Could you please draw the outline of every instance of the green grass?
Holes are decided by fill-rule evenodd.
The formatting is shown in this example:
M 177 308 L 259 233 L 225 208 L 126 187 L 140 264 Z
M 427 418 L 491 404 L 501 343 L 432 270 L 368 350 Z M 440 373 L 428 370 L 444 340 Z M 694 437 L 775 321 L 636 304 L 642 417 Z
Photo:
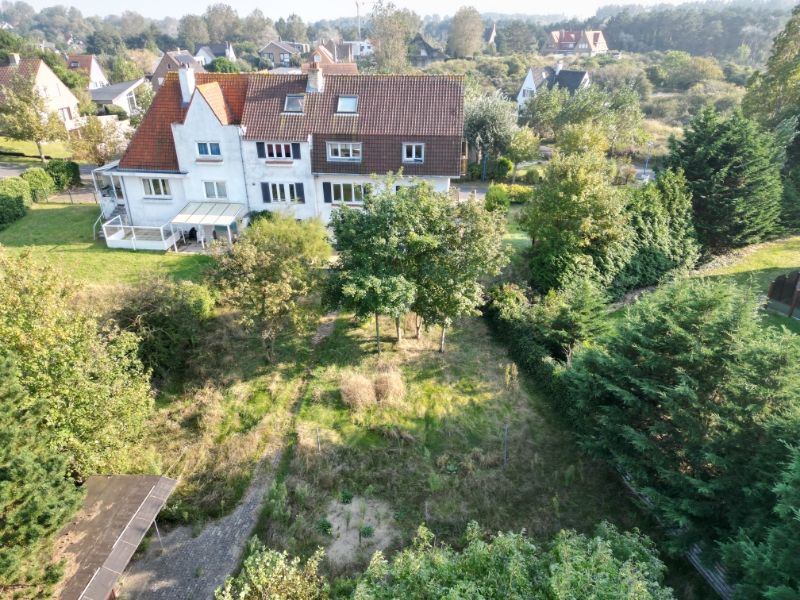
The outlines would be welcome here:
M 723 267 L 701 270 L 702 275 L 718 278 L 723 278 L 742 285 L 750 285 L 762 293 L 766 293 L 770 283 L 779 275 L 800 268 L 800 235 L 743 249 L 739 253 L 742 257 Z
M 43 204 L 34 206 L 25 217 L 0 231 L 0 244 L 12 252 L 28 251 L 38 260 L 46 261 L 57 266 L 78 282 L 94 285 L 127 284 L 135 283 L 149 275 L 159 273 L 178 279 L 199 280 L 210 261 L 207 256 L 168 253 L 109 249 L 102 240 L 92 240 L 92 226 L 100 212 L 96 205 L 75 205 Z
M 28 156 L 23 157 L 15 156 L 9 156 L 0 154 L 0 162 L 28 163 L 35 164 L 41 162 L 38 156 L 38 151 L 35 143 L 28 141 L 19 141 L 0 136 L 0 153 L 5 152 L 21 152 Z M 55 158 L 69 158 L 71 153 L 63 142 L 46 143 L 43 148 L 46 155 Z
M 581 455 L 537 391 L 516 378 L 505 379 L 511 361 L 493 341 L 482 319 L 466 319 L 451 331 L 446 354 L 436 352 L 437 331 L 424 334 L 422 340 L 405 339 L 399 348 L 386 337 L 382 357 L 375 355 L 371 324 L 357 325 L 343 316 L 319 353 L 297 422 L 297 440 L 287 482 L 292 510 L 297 514 L 290 525 L 261 532 L 265 540 L 302 555 L 329 542 L 316 528 L 329 502 L 346 489 L 360 497 L 373 498 L 389 503 L 397 526 L 396 545 L 406 545 L 423 521 L 443 540 L 457 544 L 467 523 L 474 519 L 489 530 L 526 530 L 540 540 L 567 526 L 586 532 L 603 518 L 627 528 L 643 525 L 646 519 L 633 505 L 613 472 Z M 402 371 L 407 391 L 406 399 L 397 405 L 352 409 L 343 403 L 339 389 L 340 379 L 347 370 L 372 376 L 383 362 L 393 364 Z M 509 427 L 507 465 L 503 458 L 503 440 L 506 423 Z M 393 331 L 388 320 L 381 325 L 387 331 Z

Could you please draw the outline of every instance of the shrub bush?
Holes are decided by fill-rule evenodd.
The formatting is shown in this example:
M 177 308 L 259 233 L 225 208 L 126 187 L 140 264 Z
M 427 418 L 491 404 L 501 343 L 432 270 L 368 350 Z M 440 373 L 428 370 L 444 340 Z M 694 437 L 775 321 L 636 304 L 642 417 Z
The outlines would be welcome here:
M 491 184 L 488 189 L 485 198 L 485 205 L 487 210 L 494 211 L 499 209 L 506 210 L 509 208 L 511 200 L 503 187 L 503 184 Z
M 211 293 L 205 286 L 186 281 L 176 282 L 159 276 L 144 283 L 129 293 L 116 312 L 115 317 L 121 327 L 137 334 L 141 340 L 139 346 L 140 359 L 160 379 L 184 374 L 190 359 L 197 347 L 206 321 L 210 318 L 214 303 Z
M 25 215 L 31 203 L 31 190 L 29 184 L 23 179 L 19 177 L 6 177 L 0 181 L 0 227 L 5 226 L 19 219 Z
M 55 183 L 52 177 L 41 167 L 33 167 L 26 170 L 19 176 L 29 184 L 32 198 L 34 202 L 45 200 L 55 191 Z
M 103 107 L 105 113 L 109 115 L 116 115 L 119 121 L 129 120 L 129 117 L 127 111 L 120 107 L 115 105 L 106 105 Z
M 349 407 L 355 409 L 360 409 L 372 406 L 376 403 L 376 398 L 375 387 L 372 381 L 362 374 L 351 372 L 346 372 L 342 374 L 340 381 L 340 391 L 343 402 Z
M 72 161 L 68 161 L 61 159 L 52 159 L 46 163 L 44 169 L 50 175 L 54 182 L 56 191 L 63 191 L 70 187 L 80 185 L 81 183 L 80 173 L 78 164 Z
M 513 164 L 511 160 L 505 157 L 499 157 L 496 161 L 494 167 L 494 171 L 493 175 L 496 180 L 505 180 L 511 172 L 513 168 Z
M 387 366 L 380 371 L 374 378 L 374 389 L 376 398 L 379 403 L 388 404 L 395 404 L 401 402 L 405 397 L 406 393 L 406 389 L 402 374 L 398 368 L 394 366 Z
M 536 184 L 540 182 L 543 178 L 543 174 L 541 169 L 536 167 L 530 167 L 526 172 L 524 178 L 527 184 Z
M 490 186 L 490 192 L 492 188 L 502 190 L 507 196 L 511 204 L 523 204 L 530 200 L 533 194 L 533 189 L 530 187 L 525 185 L 517 184 L 495 183 Z

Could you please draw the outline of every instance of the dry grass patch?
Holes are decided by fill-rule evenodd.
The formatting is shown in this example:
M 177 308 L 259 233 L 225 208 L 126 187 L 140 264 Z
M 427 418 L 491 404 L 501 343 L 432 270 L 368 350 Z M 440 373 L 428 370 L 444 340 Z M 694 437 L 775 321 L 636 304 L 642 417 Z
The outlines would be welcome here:
M 343 402 L 349 407 L 357 410 L 367 408 L 375 405 L 376 401 L 375 387 L 372 380 L 361 374 L 350 371 L 345 371 L 340 378 L 340 391 Z
M 330 542 L 326 548 L 326 557 L 331 572 L 345 572 L 349 566 L 363 564 L 368 561 L 374 552 L 388 550 L 396 540 L 398 536 L 390 505 L 380 500 L 354 496 L 345 503 L 338 499 L 333 499 L 327 507 L 326 516 L 321 523 L 324 529 L 330 524 Z
M 405 399 L 406 393 L 406 388 L 401 371 L 395 365 L 381 365 L 378 372 L 374 378 L 374 382 L 375 394 L 379 403 L 391 405 L 396 405 L 400 403 Z

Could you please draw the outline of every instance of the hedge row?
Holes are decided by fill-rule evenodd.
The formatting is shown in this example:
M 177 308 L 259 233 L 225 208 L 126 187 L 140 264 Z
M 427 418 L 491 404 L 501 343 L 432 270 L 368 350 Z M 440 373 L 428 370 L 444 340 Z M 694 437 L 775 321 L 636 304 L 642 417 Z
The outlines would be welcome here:
M 46 163 L 44 170 L 49 174 L 53 181 L 57 191 L 63 191 L 74 186 L 80 185 L 81 181 L 79 167 L 76 162 L 59 159 L 52 159 Z

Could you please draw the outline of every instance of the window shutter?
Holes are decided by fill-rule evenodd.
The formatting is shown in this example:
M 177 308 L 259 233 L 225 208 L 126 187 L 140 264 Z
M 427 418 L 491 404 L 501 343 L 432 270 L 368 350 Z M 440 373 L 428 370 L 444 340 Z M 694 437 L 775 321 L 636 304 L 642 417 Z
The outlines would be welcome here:
M 261 182 L 262 197 L 264 203 L 270 203 L 271 201 L 270 188 L 269 183 Z
M 266 158 L 265 143 L 263 142 L 256 142 L 257 154 L 258 158 Z
M 332 203 L 332 188 L 330 182 L 323 182 L 323 187 L 324 203 Z
M 291 144 L 292 150 L 292 155 L 295 161 L 296 160 L 300 160 L 301 158 L 301 154 L 300 143 L 293 143 Z
M 304 187 L 303 183 L 296 183 L 295 188 L 297 199 L 300 203 L 305 203 L 304 188 Z

